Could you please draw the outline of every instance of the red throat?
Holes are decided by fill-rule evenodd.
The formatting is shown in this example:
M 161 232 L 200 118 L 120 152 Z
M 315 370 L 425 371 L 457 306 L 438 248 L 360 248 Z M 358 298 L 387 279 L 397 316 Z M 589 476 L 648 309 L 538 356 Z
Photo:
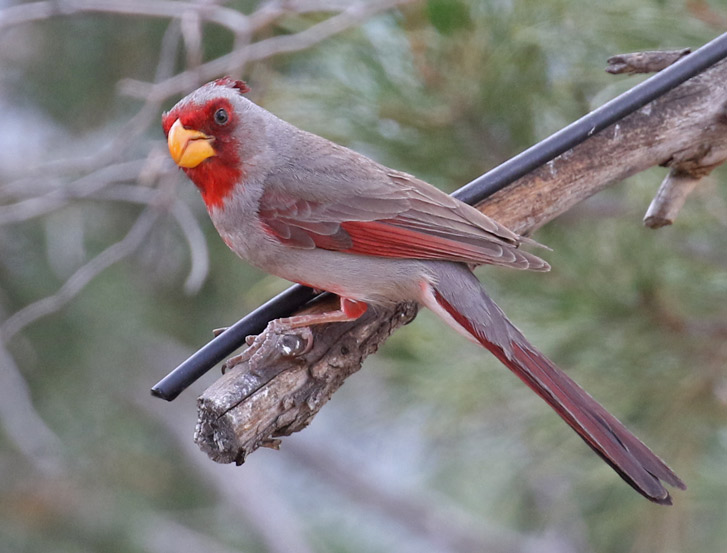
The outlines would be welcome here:
M 227 199 L 232 193 L 236 185 L 242 181 L 244 177 L 243 171 L 239 165 L 228 164 L 217 157 L 212 157 L 194 168 L 184 170 L 187 175 L 197 186 L 208 209 L 222 207 Z

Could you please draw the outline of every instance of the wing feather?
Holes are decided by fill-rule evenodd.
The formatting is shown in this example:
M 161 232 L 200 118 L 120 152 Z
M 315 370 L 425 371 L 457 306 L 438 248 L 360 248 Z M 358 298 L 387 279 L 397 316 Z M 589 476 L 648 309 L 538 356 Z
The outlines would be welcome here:
M 432 186 L 406 174 L 388 170 L 378 173 L 377 178 L 328 189 L 332 197 L 323 198 L 320 191 L 305 191 L 306 197 L 289 193 L 290 188 L 273 179 L 266 181 L 265 191 L 260 200 L 259 213 L 264 229 L 287 246 L 309 249 L 319 248 L 357 254 L 385 257 L 456 261 L 475 265 L 492 264 L 522 269 L 549 270 L 548 264 L 536 256 L 518 249 L 521 240 L 519 236 L 472 207 L 461 202 Z

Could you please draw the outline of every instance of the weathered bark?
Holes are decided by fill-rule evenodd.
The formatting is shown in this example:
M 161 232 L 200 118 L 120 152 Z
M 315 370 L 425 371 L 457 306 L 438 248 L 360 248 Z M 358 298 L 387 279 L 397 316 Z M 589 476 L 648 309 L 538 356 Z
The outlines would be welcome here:
M 529 233 L 570 209 L 576 204 L 613 184 L 654 166 L 683 167 L 694 176 L 704 176 L 727 158 L 727 61 L 723 61 L 636 112 L 592 137 L 580 145 L 522 178 L 490 198 L 478 207 L 484 212 L 519 233 Z
M 281 344 L 288 336 L 280 336 L 277 342 L 266 343 L 261 350 L 260 362 L 236 364 L 198 398 L 199 415 L 194 440 L 216 462 L 241 464 L 249 453 L 261 446 L 277 448 L 279 444 L 277 437 L 289 435 L 306 427 L 313 417 L 343 383 L 345 379 L 359 369 L 365 357 L 375 352 L 395 329 L 409 322 L 417 315 L 416 304 L 402 304 L 391 310 L 368 311 L 355 322 L 323 325 L 313 328 L 314 342 L 311 351 L 299 357 L 283 356 Z M 330 296 L 301 312 L 328 311 L 337 308 L 337 297 Z
M 658 72 L 692 52 L 690 48 L 685 48 L 680 50 L 640 52 L 616 55 L 607 60 L 606 72 L 613 74 L 629 74 Z
M 477 206 L 484 212 L 519 233 L 528 234 L 590 196 L 610 185 L 653 166 L 668 166 L 671 170 L 649 212 L 647 224 L 658 226 L 671 222 L 698 178 L 705 175 L 727 158 L 727 62 L 722 62 L 633 114 L 592 137 L 580 145 L 515 182 Z M 346 378 L 359 369 L 364 358 L 371 353 L 399 326 L 414 318 L 417 306 L 401 305 L 397 310 L 370 312 L 354 323 L 327 325 L 312 328 L 314 345 L 311 351 L 298 358 L 284 358 L 280 352 L 284 349 L 274 340 L 264 346 L 260 361 L 253 367 L 246 363 L 237 364 L 198 399 L 199 416 L 195 439 L 201 449 L 218 462 L 240 462 L 259 446 L 278 447 L 278 437 L 303 429 Z M 649 66 L 647 53 L 638 58 L 640 63 Z M 665 53 L 656 53 L 661 60 Z

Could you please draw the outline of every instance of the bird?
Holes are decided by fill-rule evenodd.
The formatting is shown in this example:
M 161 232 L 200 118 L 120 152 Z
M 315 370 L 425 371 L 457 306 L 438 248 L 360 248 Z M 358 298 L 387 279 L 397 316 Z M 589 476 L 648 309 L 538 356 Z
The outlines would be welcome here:
M 686 486 L 670 468 L 619 421 L 533 345 L 494 302 L 472 270 L 481 265 L 495 265 L 524 270 L 548 271 L 549 263 L 519 246 L 537 243 L 506 228 L 488 216 L 414 176 L 386 167 L 359 153 L 291 125 L 243 96 L 250 90 L 245 82 L 225 76 L 197 88 L 161 116 L 171 157 L 197 187 L 214 226 L 227 246 L 244 260 L 267 273 L 339 296 L 339 308 L 326 313 L 299 315 L 277 321 L 277 331 L 357 319 L 370 308 L 413 301 L 430 309 L 450 327 L 490 352 L 547 403 L 623 480 L 652 502 L 669 506 L 673 501 L 664 484 L 686 490 Z

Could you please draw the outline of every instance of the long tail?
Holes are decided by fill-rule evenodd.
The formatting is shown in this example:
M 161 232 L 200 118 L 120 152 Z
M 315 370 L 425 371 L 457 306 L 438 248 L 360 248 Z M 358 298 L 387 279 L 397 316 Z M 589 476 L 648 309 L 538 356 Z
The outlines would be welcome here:
M 661 481 L 685 490 L 685 485 L 664 462 L 651 451 L 620 422 L 561 370 L 531 345 L 520 331 L 510 322 L 502 311 L 486 293 L 477 279 L 465 265 L 443 263 L 437 267 L 437 284 L 428 286 L 425 292 L 424 303 L 458 331 L 464 331 L 492 353 L 542 398 L 578 433 L 580 437 L 632 487 L 651 501 L 661 504 L 671 504 L 671 498 Z

